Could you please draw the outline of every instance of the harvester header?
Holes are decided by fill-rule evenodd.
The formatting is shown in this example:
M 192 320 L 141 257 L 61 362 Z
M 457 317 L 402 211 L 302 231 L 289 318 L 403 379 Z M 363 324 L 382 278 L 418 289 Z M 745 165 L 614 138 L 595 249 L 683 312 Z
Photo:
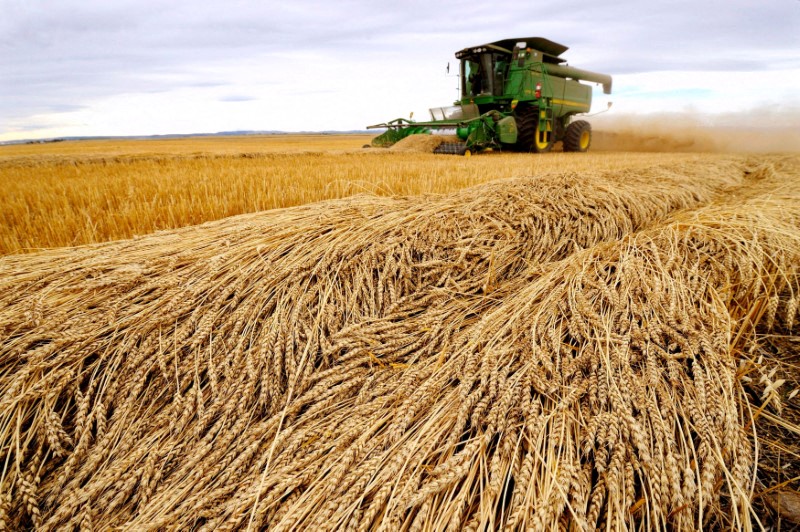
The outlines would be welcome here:
M 573 121 L 573 117 L 587 112 L 591 109 L 592 89 L 581 81 L 601 84 L 605 94 L 611 94 L 612 80 L 610 76 L 569 66 L 561 55 L 569 48 L 541 37 L 525 37 L 503 40 L 462 49 L 455 54 L 458 60 L 461 98 L 452 106 L 432 108 L 430 122 L 416 122 L 402 118 L 367 127 L 388 130 L 371 141 L 373 146 L 389 146 L 410 135 L 453 130 L 460 140 L 456 142 L 443 142 L 435 153 L 467 154 L 489 148 L 508 149 L 531 152 L 548 152 L 556 142 L 563 142 L 564 151 L 587 151 L 591 143 L 591 126 L 584 120 Z

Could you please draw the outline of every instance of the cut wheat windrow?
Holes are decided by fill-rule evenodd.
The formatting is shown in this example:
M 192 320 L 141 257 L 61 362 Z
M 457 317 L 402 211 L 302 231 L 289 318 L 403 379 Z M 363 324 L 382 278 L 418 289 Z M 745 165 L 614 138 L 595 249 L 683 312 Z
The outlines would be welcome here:
M 276 528 L 426 529 L 579 525 L 695 528 L 710 523 L 748 527 L 755 453 L 747 396 L 738 380 L 736 353 L 752 341 L 751 327 L 760 315 L 790 329 L 795 319 L 800 259 L 798 198 L 784 190 L 798 179 L 796 160 L 774 158 L 761 165 L 733 158 L 643 170 L 505 180 L 443 196 L 396 199 L 362 197 L 240 217 L 130 241 L 0 259 L 0 444 L 6 459 L 0 483 L 0 519 L 6 526 L 230 529 L 251 526 Z

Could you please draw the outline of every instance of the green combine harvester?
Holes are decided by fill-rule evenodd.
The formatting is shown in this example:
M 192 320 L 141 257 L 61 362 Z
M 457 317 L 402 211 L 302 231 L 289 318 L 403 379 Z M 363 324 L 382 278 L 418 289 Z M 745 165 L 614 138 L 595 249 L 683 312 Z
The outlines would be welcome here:
M 542 153 L 549 151 L 556 142 L 562 141 L 564 151 L 586 152 L 591 144 L 591 125 L 584 120 L 572 120 L 576 116 L 590 111 L 593 90 L 581 80 L 602 84 L 604 93 L 611 94 L 612 80 L 610 76 L 591 72 L 566 65 L 566 60 L 559 57 L 569 48 L 539 36 L 503 40 L 463 49 L 455 54 L 460 63 L 461 99 L 452 106 L 430 109 L 432 121 L 418 122 L 401 118 L 367 127 L 368 129 L 385 128 L 385 132 L 373 139 L 372 146 L 387 147 L 411 135 L 451 131 L 458 137 L 459 142 L 443 142 L 433 153 L 467 155 L 491 148 L 495 149 Z

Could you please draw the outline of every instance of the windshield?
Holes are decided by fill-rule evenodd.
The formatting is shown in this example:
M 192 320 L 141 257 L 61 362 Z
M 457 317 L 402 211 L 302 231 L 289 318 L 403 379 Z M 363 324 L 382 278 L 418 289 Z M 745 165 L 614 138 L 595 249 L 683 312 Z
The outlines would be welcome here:
M 462 89 L 463 96 L 475 96 L 481 93 L 483 87 L 482 70 L 479 63 L 470 59 L 466 59 L 462 61 L 463 69 L 463 81 L 464 81 Z
M 492 53 L 480 53 L 463 58 L 461 63 L 462 73 L 462 97 L 466 98 L 481 95 L 502 95 L 506 72 L 507 64 L 502 54 Z

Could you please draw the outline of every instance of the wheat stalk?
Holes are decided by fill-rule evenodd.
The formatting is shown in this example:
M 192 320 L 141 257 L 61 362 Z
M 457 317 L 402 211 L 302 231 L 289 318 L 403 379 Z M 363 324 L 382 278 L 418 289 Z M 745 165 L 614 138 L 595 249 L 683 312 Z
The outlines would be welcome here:
M 447 195 L 413 199 L 361 197 L 239 217 L 135 240 L 0 259 L 0 442 L 7 465 L 0 478 L 0 523 L 41 528 L 207 528 L 452 529 L 589 527 L 694 529 L 716 523 L 748 529 L 755 452 L 736 353 L 756 341 L 741 325 L 778 297 L 776 312 L 761 312 L 761 321 L 792 326 L 796 312 L 800 251 L 796 161 L 776 158 L 763 167 L 734 158 L 632 171 L 558 174 L 499 181 Z

